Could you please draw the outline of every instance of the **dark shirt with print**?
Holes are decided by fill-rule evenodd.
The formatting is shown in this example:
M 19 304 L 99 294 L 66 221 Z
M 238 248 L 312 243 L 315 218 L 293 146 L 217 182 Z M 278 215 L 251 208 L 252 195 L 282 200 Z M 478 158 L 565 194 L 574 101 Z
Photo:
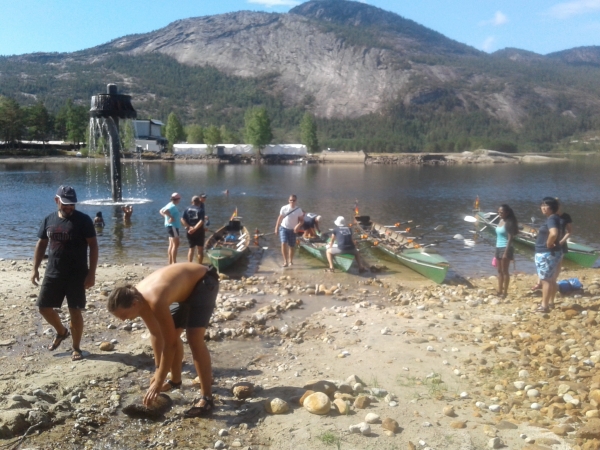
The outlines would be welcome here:
M 352 232 L 351 228 L 347 227 L 337 227 L 332 231 L 335 237 L 335 241 L 339 249 L 344 250 L 351 250 L 355 248 L 354 243 L 352 239 Z
M 96 233 L 92 219 L 87 215 L 75 209 L 68 218 L 61 218 L 57 211 L 47 216 L 42 222 L 37 235 L 38 239 L 48 240 L 48 261 L 45 276 L 56 278 L 66 276 L 86 277 L 88 270 L 88 246 L 87 239 L 95 237 Z
M 198 206 L 192 205 L 185 210 L 183 214 L 183 219 L 192 227 L 196 226 L 200 221 L 205 219 L 205 209 L 203 204 Z

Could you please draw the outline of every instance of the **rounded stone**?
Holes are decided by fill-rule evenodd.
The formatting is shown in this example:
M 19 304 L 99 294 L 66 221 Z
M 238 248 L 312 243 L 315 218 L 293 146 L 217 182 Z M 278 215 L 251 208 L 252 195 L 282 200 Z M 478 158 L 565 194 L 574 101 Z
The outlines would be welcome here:
M 99 349 L 102 351 L 110 351 L 114 350 L 114 344 L 110 343 L 112 342 L 105 341 L 100 344 Z
M 313 414 L 321 415 L 325 415 L 330 411 L 331 407 L 331 402 L 328 396 L 321 392 L 315 392 L 304 399 L 303 405 L 306 410 Z
M 540 393 L 537 389 L 529 389 L 527 392 L 527 396 L 530 397 L 539 397 Z
M 275 414 L 283 414 L 288 413 L 290 409 L 289 405 L 286 401 L 279 398 L 274 398 L 265 402 L 265 409 L 268 413 Z
M 333 401 L 333 403 L 337 409 L 339 414 L 342 415 L 348 415 L 350 410 L 348 402 L 340 398 L 338 398 Z
M 368 413 L 365 417 L 365 422 L 369 424 L 374 424 L 379 422 L 380 420 L 380 416 L 374 413 Z
M 399 427 L 399 423 L 395 420 L 390 418 L 384 418 L 382 422 L 382 428 L 391 432 L 395 434 Z

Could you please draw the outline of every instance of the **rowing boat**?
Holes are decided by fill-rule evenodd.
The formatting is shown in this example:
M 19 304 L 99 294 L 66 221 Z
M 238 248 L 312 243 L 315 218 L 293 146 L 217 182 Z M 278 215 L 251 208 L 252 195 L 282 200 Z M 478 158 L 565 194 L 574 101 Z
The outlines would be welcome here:
M 584 267 L 589 268 L 593 266 L 598 257 L 598 252 L 593 248 L 586 245 L 573 242 L 568 240 L 568 252 L 564 254 L 564 258 L 574 262 Z M 535 248 L 535 244 L 537 236 L 537 229 L 529 225 L 519 225 L 520 231 L 515 237 L 515 241 L 519 242 L 529 247 Z M 476 217 L 480 223 L 484 224 L 489 231 L 493 231 L 498 225 L 500 218 L 496 213 L 491 212 L 485 213 L 478 210 Z
M 437 283 L 442 283 L 444 280 L 449 267 L 448 261 L 434 250 L 425 248 L 415 243 L 398 231 L 393 230 L 394 227 L 387 227 L 375 222 L 371 221 L 369 216 L 357 216 L 355 219 L 359 233 L 366 239 L 372 242 L 373 246 L 383 252 L 392 257 L 402 264 Z
M 329 264 L 327 259 L 326 252 L 327 244 L 326 242 L 318 241 L 311 239 L 300 238 L 299 244 L 301 248 L 314 257 L 327 264 Z M 337 254 L 333 256 L 334 267 L 345 272 L 349 270 L 355 260 L 355 256 L 351 254 Z
M 235 217 L 222 227 L 217 230 L 207 241 L 205 245 L 206 254 L 213 266 L 219 271 L 228 268 L 238 260 L 246 251 L 250 243 L 250 236 L 247 229 L 243 226 L 239 217 Z

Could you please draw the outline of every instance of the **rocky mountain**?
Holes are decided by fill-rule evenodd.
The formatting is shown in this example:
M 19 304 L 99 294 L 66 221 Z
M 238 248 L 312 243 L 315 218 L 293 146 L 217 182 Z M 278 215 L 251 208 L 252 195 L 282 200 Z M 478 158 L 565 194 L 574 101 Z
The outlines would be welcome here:
M 587 65 L 600 67 L 600 46 L 589 46 L 587 47 L 580 47 L 562 51 L 548 54 L 547 57 L 553 59 L 563 62 L 570 65 Z
M 483 131 L 487 124 L 496 126 L 496 137 L 513 141 L 528 127 L 540 127 L 540 121 L 562 123 L 600 112 L 600 87 L 596 81 L 600 75 L 600 47 L 585 47 L 543 56 L 517 49 L 507 49 L 488 55 L 395 14 L 363 3 L 344 0 L 312 0 L 298 6 L 286 14 L 242 12 L 180 20 L 152 33 L 126 36 L 94 48 L 69 54 L 38 54 L 0 58 L 0 93 L 28 102 L 60 92 L 85 102 L 107 82 L 115 82 L 136 98 L 135 105 L 140 112 L 163 118 L 168 113 L 167 106 L 176 110 L 188 121 L 215 116 L 239 126 L 244 107 L 258 103 L 277 104 L 282 111 L 277 123 L 286 128 L 305 110 L 312 112 L 332 130 L 340 125 L 336 122 L 369 116 L 399 120 L 427 121 L 428 117 L 447 124 L 450 116 L 456 128 L 460 120 L 463 136 L 475 133 L 468 122 L 475 120 Z M 570 125 L 561 133 L 535 138 L 543 140 L 556 139 L 577 131 L 584 125 Z M 206 89 L 235 95 L 220 104 Z M 450 135 L 442 133 L 436 140 L 448 140 Z M 227 88 L 218 73 L 227 78 Z

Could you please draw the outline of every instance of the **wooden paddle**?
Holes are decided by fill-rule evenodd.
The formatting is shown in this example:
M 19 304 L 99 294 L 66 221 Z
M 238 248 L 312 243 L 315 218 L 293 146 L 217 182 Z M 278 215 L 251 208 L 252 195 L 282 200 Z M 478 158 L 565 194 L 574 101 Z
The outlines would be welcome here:
M 384 225 L 385 228 L 396 228 L 401 227 L 399 226 L 406 224 L 411 223 L 414 221 L 412 220 L 408 220 L 410 221 L 400 222 L 399 222 L 393 225 Z

